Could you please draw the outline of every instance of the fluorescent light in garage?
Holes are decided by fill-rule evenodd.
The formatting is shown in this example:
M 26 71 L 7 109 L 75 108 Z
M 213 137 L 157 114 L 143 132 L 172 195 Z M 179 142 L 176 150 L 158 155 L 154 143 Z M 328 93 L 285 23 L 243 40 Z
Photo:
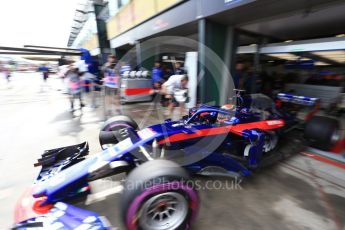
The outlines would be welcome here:
M 314 65 L 317 66 L 325 66 L 330 65 L 330 64 L 323 62 L 317 61 L 319 62 L 315 62 Z
M 313 52 L 313 54 L 329 59 L 339 63 L 345 63 L 345 51 L 325 51 L 323 52 Z
M 307 61 L 311 60 L 310 58 L 302 57 L 300 57 L 300 56 L 288 53 L 283 53 L 281 54 L 266 54 L 269 56 L 284 60 L 290 61 L 294 61 L 298 60 L 303 61 Z M 317 61 L 313 64 L 316 66 L 325 66 L 330 64 L 324 62 L 318 61 Z
M 312 59 L 309 58 L 303 57 L 298 60 L 304 61 L 308 61 Z
M 275 54 L 266 54 L 269 56 L 284 60 L 288 60 L 290 61 L 299 59 L 300 57 L 296 55 L 288 53 L 279 53 Z

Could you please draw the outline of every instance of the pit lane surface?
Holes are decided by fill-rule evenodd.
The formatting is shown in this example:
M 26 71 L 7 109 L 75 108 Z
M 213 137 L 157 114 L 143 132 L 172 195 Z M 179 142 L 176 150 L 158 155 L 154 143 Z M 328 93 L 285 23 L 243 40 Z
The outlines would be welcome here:
M 258 172 L 252 177 L 245 179 L 241 184 L 228 178 L 210 177 L 195 177 L 195 184 L 199 189 L 200 197 L 202 201 L 199 214 L 194 229 L 213 229 L 217 230 L 236 229 L 343 229 L 345 224 L 345 177 L 344 170 L 315 160 L 302 155 L 297 154 L 290 159 Z M 34 73 L 19 73 L 14 75 L 10 88 L 2 81 L 0 88 L 0 125 L 1 129 L 0 142 L 0 230 L 9 227 L 12 222 L 13 210 L 16 200 L 20 195 L 32 182 L 39 170 L 32 165 L 44 150 L 57 147 L 79 143 L 86 140 L 90 142 L 90 153 L 97 153 L 100 149 L 98 142 L 98 131 L 103 119 L 103 108 L 93 109 L 86 107 L 83 113 L 73 117 L 68 111 L 69 105 L 66 95 L 57 90 L 62 88 L 60 79 L 49 79 L 47 86 L 42 87 L 42 80 L 40 74 Z M 124 178 L 120 175 L 113 178 L 108 178 L 95 182 L 93 188 L 94 192 L 81 206 L 93 209 L 108 217 L 114 227 L 122 229 L 117 211 L 121 187 L 121 183 L 116 180 Z M 163 115 L 156 113 L 149 103 L 127 105 L 122 108 L 123 112 L 129 114 L 138 121 L 141 127 L 164 120 Z

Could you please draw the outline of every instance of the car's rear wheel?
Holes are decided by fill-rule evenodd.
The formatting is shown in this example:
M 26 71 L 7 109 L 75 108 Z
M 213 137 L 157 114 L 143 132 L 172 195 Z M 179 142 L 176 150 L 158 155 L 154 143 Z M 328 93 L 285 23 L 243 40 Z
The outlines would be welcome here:
M 339 141 L 340 137 L 340 133 L 339 129 L 340 125 L 339 121 L 333 118 L 327 117 L 315 116 L 307 122 L 305 129 L 305 137 L 309 146 L 317 148 L 326 151 L 331 149 L 331 147 L 335 145 L 337 141 Z
M 122 200 L 122 215 L 127 229 L 132 230 L 159 230 L 182 229 L 189 229 L 196 215 L 198 204 L 198 195 L 191 185 L 188 185 L 189 176 L 186 171 L 173 162 L 165 160 L 153 160 L 145 163 L 136 168 L 131 172 L 126 180 Z
M 116 144 L 120 141 L 118 137 L 115 137 L 120 135 L 125 137 L 126 133 L 125 130 L 129 128 L 136 130 L 138 129 L 138 126 L 136 122 L 131 118 L 127 116 L 123 115 L 119 115 L 111 118 L 106 121 L 103 125 L 100 131 L 99 138 L 100 144 L 102 149 L 105 149 L 111 146 Z M 115 132 L 119 133 L 117 134 L 119 135 L 115 135 Z

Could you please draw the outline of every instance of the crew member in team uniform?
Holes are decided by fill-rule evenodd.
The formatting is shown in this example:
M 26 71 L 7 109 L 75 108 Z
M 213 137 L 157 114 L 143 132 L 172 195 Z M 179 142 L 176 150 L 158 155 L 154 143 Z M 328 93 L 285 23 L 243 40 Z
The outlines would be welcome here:
M 120 83 L 120 70 L 118 69 L 116 56 L 114 55 L 109 55 L 107 61 L 102 68 L 103 73 L 104 75 L 103 82 L 105 89 L 105 104 L 108 108 L 108 115 L 111 115 L 112 112 L 111 109 L 113 106 L 116 108 L 117 112 L 120 112 L 120 97 L 119 93 Z
M 38 71 L 42 73 L 43 81 L 46 82 L 48 78 L 49 74 L 49 68 L 45 65 L 47 64 L 43 64 L 43 65 L 39 67 Z
M 152 82 L 153 86 L 155 89 L 159 89 L 164 80 L 163 79 L 163 72 L 161 68 L 161 63 L 158 61 L 156 61 L 152 70 Z
M 161 87 L 164 82 L 163 75 L 163 71 L 161 67 L 161 63 L 158 61 L 156 61 L 153 68 L 152 69 L 152 75 L 151 73 L 152 81 L 152 86 L 154 90 L 154 96 L 153 94 L 155 106 L 160 102 L 162 103 L 161 91 Z
M 181 67 L 181 63 L 177 62 L 176 61 L 174 71 L 174 75 L 182 75 L 186 73 L 184 69 Z

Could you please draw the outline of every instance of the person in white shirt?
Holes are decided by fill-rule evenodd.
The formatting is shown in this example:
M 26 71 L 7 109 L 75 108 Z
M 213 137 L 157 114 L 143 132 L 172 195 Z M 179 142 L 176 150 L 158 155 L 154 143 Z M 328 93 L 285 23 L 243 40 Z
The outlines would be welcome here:
M 172 75 L 162 86 L 162 91 L 164 95 L 165 93 L 165 97 L 169 99 L 169 103 L 168 107 L 170 117 L 173 113 L 175 105 L 179 105 L 181 115 L 183 114 L 185 109 L 185 105 L 188 101 L 188 76 L 186 75 Z

